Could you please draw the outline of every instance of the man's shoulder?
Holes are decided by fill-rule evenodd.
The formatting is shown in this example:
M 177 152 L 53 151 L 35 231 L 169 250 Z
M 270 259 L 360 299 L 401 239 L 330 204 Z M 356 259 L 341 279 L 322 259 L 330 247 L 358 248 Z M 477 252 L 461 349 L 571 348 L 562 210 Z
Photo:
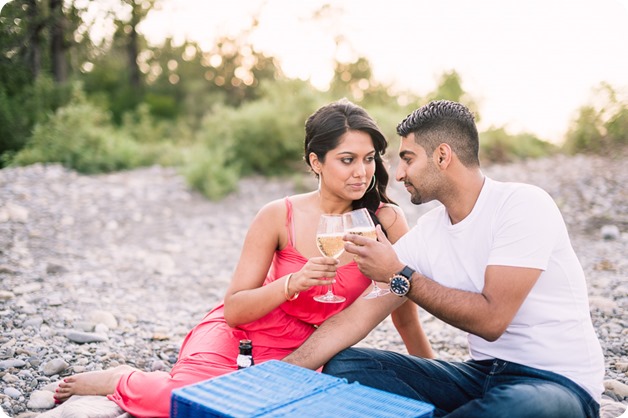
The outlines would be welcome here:
M 539 199 L 552 199 L 548 192 L 536 185 L 528 183 L 518 182 L 505 182 L 487 178 L 487 184 L 489 187 L 490 194 L 499 200 L 504 200 L 514 198 L 519 198 L 525 200 L 535 201 Z

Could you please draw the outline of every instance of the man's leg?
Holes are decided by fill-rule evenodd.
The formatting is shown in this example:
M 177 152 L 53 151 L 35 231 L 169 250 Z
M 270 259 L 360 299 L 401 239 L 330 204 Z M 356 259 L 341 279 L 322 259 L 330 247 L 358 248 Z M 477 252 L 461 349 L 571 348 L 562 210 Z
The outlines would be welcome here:
M 483 384 L 492 362 L 455 363 L 415 357 L 386 351 L 363 348 L 349 348 L 336 355 L 323 369 L 324 373 L 347 379 L 350 382 L 357 381 L 361 384 L 429 403 L 435 406 L 435 416 L 442 416 L 482 395 Z
M 539 382 L 537 383 L 522 383 L 495 387 L 488 391 L 485 396 L 465 404 L 447 416 L 449 418 L 499 418 L 503 417 L 514 418 L 583 418 L 587 417 L 582 404 L 576 395 L 565 387 L 553 382 Z
M 552 372 L 538 369 L 511 362 L 495 359 L 491 367 L 490 373 L 486 380 L 485 391 L 481 398 L 474 400 L 455 410 L 449 417 L 455 418 L 460 417 L 470 418 L 479 417 L 539 418 L 591 418 L 599 416 L 599 404 L 583 389 L 570 379 Z

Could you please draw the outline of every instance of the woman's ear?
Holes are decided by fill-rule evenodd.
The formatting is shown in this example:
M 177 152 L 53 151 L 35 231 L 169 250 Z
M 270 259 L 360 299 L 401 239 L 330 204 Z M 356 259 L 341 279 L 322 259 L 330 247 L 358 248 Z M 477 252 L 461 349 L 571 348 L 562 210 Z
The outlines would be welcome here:
M 321 170 L 321 164 L 316 153 L 312 152 L 308 155 L 309 161 L 313 171 L 318 175 L 320 174 Z

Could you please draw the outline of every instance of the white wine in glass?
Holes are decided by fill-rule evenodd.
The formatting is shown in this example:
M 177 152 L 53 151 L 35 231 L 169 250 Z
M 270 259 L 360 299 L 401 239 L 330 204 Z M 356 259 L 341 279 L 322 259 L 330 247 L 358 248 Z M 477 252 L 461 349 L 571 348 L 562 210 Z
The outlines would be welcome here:
M 342 215 L 322 214 L 318 223 L 316 240 L 319 251 L 325 256 L 337 258 L 344 252 L 344 243 L 343 239 L 344 231 L 343 219 Z M 337 303 L 345 301 L 345 297 L 335 295 L 332 290 L 332 285 L 330 284 L 327 292 L 323 295 L 314 296 L 315 301 L 326 303 Z
M 343 221 L 346 233 L 359 235 L 376 240 L 377 238 L 375 226 L 373 221 L 367 209 L 362 208 L 343 214 Z M 372 290 L 363 298 L 371 299 L 390 293 L 389 289 L 383 289 L 378 286 L 376 281 L 372 280 Z

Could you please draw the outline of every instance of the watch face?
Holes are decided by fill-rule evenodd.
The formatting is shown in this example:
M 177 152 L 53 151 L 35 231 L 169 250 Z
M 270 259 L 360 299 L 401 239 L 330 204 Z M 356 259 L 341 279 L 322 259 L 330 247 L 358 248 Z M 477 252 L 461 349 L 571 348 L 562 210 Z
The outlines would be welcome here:
M 395 294 L 402 296 L 406 295 L 408 292 L 410 287 L 410 283 L 408 279 L 402 276 L 397 275 L 393 276 L 390 282 L 390 290 Z

